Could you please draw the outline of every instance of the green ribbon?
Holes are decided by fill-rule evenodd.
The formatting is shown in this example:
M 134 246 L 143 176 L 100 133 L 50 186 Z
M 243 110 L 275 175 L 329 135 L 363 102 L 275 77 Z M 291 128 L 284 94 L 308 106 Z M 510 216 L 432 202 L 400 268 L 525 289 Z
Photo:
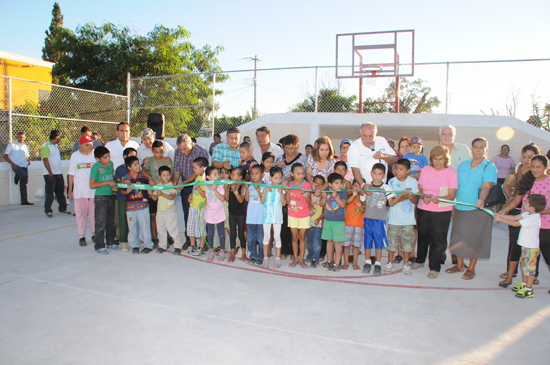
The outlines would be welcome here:
M 156 191 L 163 190 L 167 190 L 192 186 L 219 185 L 224 185 L 239 184 L 257 186 L 268 187 L 276 189 L 295 190 L 310 192 L 315 192 L 315 190 L 311 190 L 292 187 L 289 187 L 274 185 L 242 181 L 222 180 L 210 180 L 206 181 L 196 182 L 174 186 L 160 185 L 151 186 L 144 184 L 134 184 L 116 183 L 115 187 L 121 189 L 132 188 L 136 190 L 151 190 Z M 367 192 L 381 192 L 399 194 L 404 192 L 408 192 L 420 197 L 426 197 L 431 198 L 434 196 L 406 191 L 391 191 L 371 190 L 367 189 L 360 191 Z M 440 198 L 436 198 L 439 202 L 472 207 L 479 209 L 475 204 L 466 203 L 453 200 L 449 200 Z M 492 217 L 494 217 L 494 212 L 486 208 L 480 208 Z M 331 193 L 336 192 L 333 190 L 329 190 L 320 192 Z M 346 190 L 336 191 L 339 192 L 349 192 Z

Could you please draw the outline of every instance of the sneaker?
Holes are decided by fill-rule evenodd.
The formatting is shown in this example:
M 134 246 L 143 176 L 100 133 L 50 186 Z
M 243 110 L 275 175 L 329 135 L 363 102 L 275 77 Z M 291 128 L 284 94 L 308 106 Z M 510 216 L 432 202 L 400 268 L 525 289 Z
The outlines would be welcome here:
M 316 260 L 312 260 L 311 263 L 311 265 L 309 267 L 313 269 L 317 268 L 318 265 L 317 264 Z
M 114 251 L 120 251 L 121 249 L 119 245 L 110 245 L 112 246 L 107 246 L 107 248 L 112 249 Z
M 194 255 L 194 254 L 196 250 L 194 246 L 190 246 L 185 250 L 184 248 L 184 251 L 186 251 L 186 253 L 190 255 Z
M 409 264 L 405 264 L 403 267 L 403 273 L 406 275 L 411 275 L 411 265 Z
M 214 256 L 214 252 L 211 250 L 209 250 L 207 254 L 207 261 L 213 261 Z
M 181 255 L 182 250 L 178 248 L 176 248 L 173 253 L 173 255 Z
M 45 213 L 47 217 L 48 218 L 53 218 L 53 213 L 51 212 L 47 212 Z
M 165 249 L 159 247 L 156 252 L 157 254 L 161 254 L 165 252 Z
M 174 240 L 173 238 L 169 236 L 168 239 L 168 243 L 169 245 L 173 245 L 175 241 Z
M 528 289 L 525 287 L 521 289 L 515 294 L 516 297 L 521 298 L 534 298 L 534 293 L 532 289 Z
M 148 247 L 144 248 L 141 252 L 143 254 L 147 254 L 151 252 L 152 251 L 154 251 L 150 248 L 146 248 Z
M 363 267 L 362 273 L 365 274 L 370 274 L 371 268 L 372 265 L 367 263 L 365 263 Z
M 311 265 L 311 260 L 307 259 L 306 260 L 305 258 L 304 263 L 308 265 L 308 266 Z
M 71 212 L 66 210 L 67 211 L 60 212 L 59 214 L 63 215 L 67 215 L 71 216 L 72 214 Z
M 265 268 L 269 268 L 269 260 L 268 258 L 264 258 L 262 264 L 263 267 Z
M 385 265 L 384 269 L 384 273 L 388 273 L 388 274 L 392 272 L 393 270 L 393 263 L 391 262 L 389 262 Z
M 330 271 L 330 270 L 332 266 L 332 262 L 328 261 L 323 264 L 323 269 Z
M 204 251 L 203 250 L 199 248 L 195 248 L 195 250 L 193 254 L 193 256 L 200 257 L 202 257 L 204 255 Z
M 121 251 L 124 252 L 128 252 L 128 244 L 129 243 L 126 242 L 122 243 L 122 246 Z
M 259 264 L 257 259 L 253 258 L 250 258 L 249 260 L 249 264 L 253 265 L 257 265 Z M 261 260 L 260 263 L 261 265 Z
M 379 276 L 377 275 L 381 275 L 381 266 L 379 265 L 375 265 L 374 271 L 374 275 Z
M 100 248 L 102 249 L 96 249 L 96 251 L 98 254 L 102 254 L 105 255 L 109 254 L 108 250 L 104 248 Z
M 139 253 L 139 249 L 140 248 L 136 247 L 132 249 L 132 254 L 139 254 L 140 252 Z
M 153 245 L 154 245 L 153 247 L 154 249 L 158 249 L 159 247 L 159 240 L 157 239 L 152 239 Z
M 526 287 L 525 286 L 523 283 L 523 282 L 518 283 L 515 287 L 514 286 L 511 290 L 515 292 L 518 292 Z
M 79 240 L 79 245 L 83 247 L 88 245 L 87 244 L 85 237 L 81 237 Z
M 224 250 L 220 250 L 218 253 L 219 257 L 218 255 L 218 261 L 224 261 L 225 259 L 225 252 Z
M 335 264 L 332 264 L 330 270 L 328 271 L 334 273 L 339 271 L 340 270 L 340 266 Z
M 273 267 L 273 268 L 278 269 L 281 267 L 281 260 L 279 259 L 277 259 L 274 266 Z
M 182 248 L 183 251 L 187 251 L 188 250 L 190 246 L 190 242 L 189 241 L 185 242 L 185 243 Z

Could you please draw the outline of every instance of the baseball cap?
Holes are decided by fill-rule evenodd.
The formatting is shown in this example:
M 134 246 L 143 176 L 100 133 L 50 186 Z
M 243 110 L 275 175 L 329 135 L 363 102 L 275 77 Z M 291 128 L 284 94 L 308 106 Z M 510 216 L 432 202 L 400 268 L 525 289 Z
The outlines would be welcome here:
M 418 144 L 422 145 L 423 143 L 422 144 L 422 139 L 420 137 L 414 136 L 416 137 L 412 137 L 410 141 L 410 145 L 417 143 Z
M 340 148 L 343 144 L 347 143 L 351 145 L 352 143 L 353 142 L 349 139 L 345 139 L 341 141 L 340 146 Z
M 393 139 L 389 138 L 391 139 L 387 139 L 388 144 L 390 142 L 391 142 L 395 143 Z
M 80 137 L 79 142 L 81 144 L 89 143 L 93 143 L 93 141 L 91 137 L 87 135 L 85 135 Z

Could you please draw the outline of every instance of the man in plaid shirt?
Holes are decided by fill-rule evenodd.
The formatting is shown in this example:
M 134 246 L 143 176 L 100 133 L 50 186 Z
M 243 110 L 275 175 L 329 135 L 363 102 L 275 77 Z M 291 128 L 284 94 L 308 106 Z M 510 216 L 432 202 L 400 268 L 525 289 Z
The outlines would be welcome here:
M 226 135 L 226 142 L 216 145 L 213 152 L 212 159 L 212 165 L 218 169 L 225 168 L 230 171 L 232 167 L 238 167 L 240 162 L 239 145 L 241 134 L 239 128 L 233 127 L 228 129 Z
M 203 157 L 209 160 L 209 154 L 206 148 L 192 142 L 191 138 L 187 134 L 183 134 L 177 137 L 177 148 L 174 154 L 174 170 L 172 183 L 177 186 L 181 176 L 181 184 L 186 184 L 194 182 L 196 176 L 193 170 L 193 161 L 198 157 Z M 182 190 L 181 195 L 183 210 L 186 223 L 188 219 L 189 209 L 188 199 L 193 190 L 192 186 L 182 188 L 177 189 Z M 185 250 L 189 245 L 189 238 L 186 233 L 186 242 L 183 249 Z

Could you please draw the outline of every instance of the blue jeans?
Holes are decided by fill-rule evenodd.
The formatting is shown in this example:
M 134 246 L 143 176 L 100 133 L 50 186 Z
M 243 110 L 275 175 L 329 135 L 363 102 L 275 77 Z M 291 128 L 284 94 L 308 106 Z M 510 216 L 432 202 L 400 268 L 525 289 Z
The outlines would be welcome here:
M 181 192 L 182 205 L 184 216 L 184 220 L 187 224 L 188 220 L 190 204 L 188 202 L 189 197 L 192 193 L 194 187 L 190 186 L 182 189 Z M 185 242 L 190 242 L 189 238 L 187 234 L 187 230 L 186 229 L 184 234 L 185 238 Z
M 95 243 L 94 247 L 96 251 L 105 247 L 105 243 L 110 246 L 114 245 L 114 241 L 116 233 L 116 227 L 114 219 L 115 203 L 115 195 L 104 196 L 96 195 L 94 198 L 94 208 L 95 230 Z
M 128 243 L 131 248 L 135 248 L 140 246 L 140 241 L 139 236 L 141 235 L 142 240 L 145 247 L 152 249 L 153 245 L 151 236 L 150 223 L 150 218 L 149 209 L 143 209 L 139 210 L 134 210 L 126 211 L 129 232 L 128 235 Z
M 21 203 L 27 202 L 28 200 L 27 190 L 28 176 L 28 168 L 19 166 L 17 168 L 16 176 L 19 180 L 20 195 L 21 199 Z
M 250 252 L 250 258 L 258 259 L 263 260 L 264 255 L 263 248 L 263 238 L 264 240 L 263 224 L 247 224 L 247 228 L 248 248 Z
M 310 227 L 306 233 L 306 237 L 307 247 L 308 253 L 306 259 L 310 261 L 315 260 L 319 262 L 322 241 L 321 239 L 322 231 L 322 227 Z

